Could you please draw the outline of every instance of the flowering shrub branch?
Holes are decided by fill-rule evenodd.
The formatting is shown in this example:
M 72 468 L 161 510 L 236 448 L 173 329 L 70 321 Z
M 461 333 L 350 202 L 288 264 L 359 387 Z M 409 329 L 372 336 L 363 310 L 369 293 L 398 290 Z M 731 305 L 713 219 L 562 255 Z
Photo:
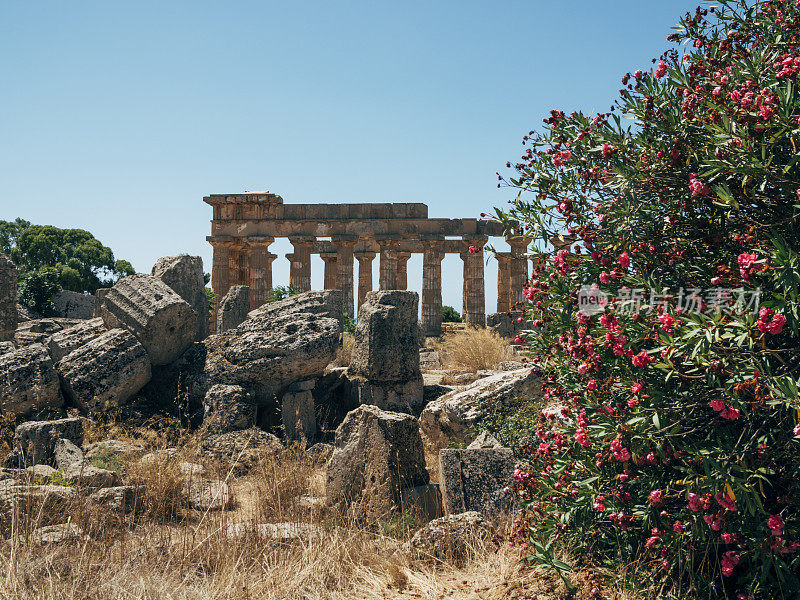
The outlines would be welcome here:
M 528 446 L 529 466 L 517 472 L 514 490 L 527 505 L 518 523 L 518 541 L 541 563 L 563 570 L 552 549 L 563 543 L 584 562 L 609 566 L 638 559 L 663 584 L 694 591 L 699 597 L 788 598 L 800 587 L 800 402 L 797 383 L 800 372 L 798 290 L 800 286 L 800 98 L 796 89 L 800 65 L 800 1 L 776 0 L 749 5 L 743 0 L 726 0 L 682 18 L 679 32 L 667 38 L 676 45 L 654 61 L 655 69 L 627 74 L 611 112 L 590 116 L 553 110 L 541 130 L 524 137 L 525 153 L 499 183 L 520 190 L 511 209 L 497 214 L 509 226 L 515 219 L 545 243 L 558 234 L 569 242 L 538 263 L 525 289 L 530 317 L 542 328 L 522 336 L 534 352 L 548 398 L 559 409 L 540 416 L 538 443 Z M 603 291 L 609 302 L 594 312 L 580 309 L 581 290 L 588 286 Z M 650 290 L 648 302 L 622 310 L 634 289 Z M 716 300 L 695 293 L 691 311 L 683 300 L 685 291 L 716 289 Z M 758 294 L 758 307 L 737 302 L 734 291 Z

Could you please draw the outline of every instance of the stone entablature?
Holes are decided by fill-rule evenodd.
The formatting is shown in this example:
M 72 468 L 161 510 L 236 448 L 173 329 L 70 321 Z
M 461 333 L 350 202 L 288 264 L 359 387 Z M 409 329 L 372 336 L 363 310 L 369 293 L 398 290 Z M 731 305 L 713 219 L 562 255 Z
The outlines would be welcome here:
M 406 263 L 412 254 L 423 254 L 422 318 L 427 334 L 438 334 L 441 327 L 441 262 L 446 254 L 458 254 L 464 262 L 464 314 L 467 324 L 484 326 L 485 322 L 484 246 L 491 238 L 505 235 L 499 223 L 474 219 L 428 218 L 428 207 L 421 203 L 367 204 L 284 204 L 281 196 L 268 192 L 247 192 L 239 194 L 212 194 L 203 200 L 213 207 L 212 235 L 207 238 L 214 248 L 212 286 L 218 297 L 223 297 L 232 285 L 249 285 L 251 307 L 256 308 L 265 302 L 272 287 L 272 262 L 278 257 L 268 250 L 276 238 L 288 238 L 294 251 L 286 256 L 290 263 L 290 286 L 302 292 L 311 288 L 311 255 L 319 254 L 325 264 L 324 285 L 326 289 L 342 289 L 346 313 L 354 315 L 354 262 L 358 261 L 358 305 L 373 288 L 372 261 L 378 256 L 380 261 L 379 290 L 407 289 Z M 522 288 L 527 277 L 527 239 L 506 235 L 511 251 L 499 253 L 498 312 L 506 312 L 522 299 Z

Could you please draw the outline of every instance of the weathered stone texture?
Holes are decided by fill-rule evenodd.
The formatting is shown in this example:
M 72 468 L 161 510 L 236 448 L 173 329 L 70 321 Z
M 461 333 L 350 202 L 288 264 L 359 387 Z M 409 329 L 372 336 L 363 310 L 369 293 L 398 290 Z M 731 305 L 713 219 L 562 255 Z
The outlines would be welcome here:
M 34 411 L 49 408 L 60 408 L 64 403 L 61 395 L 58 377 L 49 354 L 42 344 L 34 344 L 0 355 L 0 409 L 15 414 L 28 414 Z
M 17 269 L 11 259 L 4 254 L 0 254 L 0 341 L 9 341 L 14 339 L 14 335 L 17 325 L 18 318 L 17 311 Z
M 65 392 L 80 408 L 89 412 L 102 411 L 126 404 L 151 378 L 151 369 L 149 359 L 144 348 L 131 333 L 123 329 L 116 328 L 110 330 L 73 351 L 59 361 L 57 369 Z
M 201 341 L 209 335 L 209 306 L 205 288 L 202 258 L 198 256 L 178 255 L 159 258 L 153 268 L 151 274 L 165 283 L 191 306 L 197 315 L 198 326 L 196 340 Z
M 92 316 L 93 318 L 102 317 L 102 307 L 106 296 L 110 290 L 110 288 L 98 288 L 95 292 L 95 301 L 94 308 Z
M 55 316 L 66 318 L 85 319 L 90 319 L 93 317 L 95 304 L 96 299 L 94 295 L 80 293 L 68 290 L 61 290 L 52 296 L 51 301 L 53 305 Z
M 375 406 L 363 405 L 348 414 L 336 431 L 335 450 L 327 465 L 327 503 L 341 512 L 358 516 L 379 517 L 384 516 L 400 504 L 401 489 L 427 484 L 429 479 L 425 464 L 423 449 L 416 419 L 411 415 L 384 411 Z
M 137 274 L 120 279 L 104 298 L 101 311 L 104 321 L 109 328 L 121 327 L 129 330 L 145 348 L 153 365 L 165 365 L 177 359 L 194 342 L 197 332 L 197 316 L 191 306 L 163 282 L 153 276 Z
M 206 361 L 206 374 L 210 384 L 217 383 L 240 385 L 255 392 L 259 404 L 267 404 L 278 394 L 282 393 L 291 383 L 320 376 L 333 358 L 339 345 L 341 329 L 341 294 L 337 291 L 306 292 L 277 302 L 267 304 L 251 312 L 247 321 L 227 332 L 211 337 L 207 340 L 208 354 Z
M 74 350 L 105 333 L 107 329 L 101 318 L 94 318 L 82 322 L 57 332 L 52 335 L 48 338 L 48 343 L 51 356 L 56 363 Z
M 427 405 L 420 415 L 420 427 L 428 443 L 436 450 L 453 444 L 469 442 L 475 435 L 475 425 L 494 410 L 500 407 L 509 405 L 519 398 L 538 396 L 541 392 L 541 383 L 538 377 L 533 375 L 530 368 L 501 373 L 481 379 L 461 390 L 455 390 L 444 395 Z
M 300 438 L 311 439 L 316 435 L 317 429 L 313 391 L 315 380 L 310 380 L 308 386 L 292 385 L 282 399 L 281 407 L 284 432 L 287 439 L 295 440 Z
M 7 466 L 23 466 L 54 463 L 56 444 L 59 439 L 65 439 L 80 447 L 83 442 L 83 421 L 79 418 L 68 418 L 49 421 L 33 421 L 24 423 L 16 427 L 14 439 L 14 449 L 6 461 Z
M 503 489 L 511 483 L 515 465 L 513 452 L 506 448 L 459 449 L 447 448 L 440 451 L 439 458 L 439 480 L 444 509 L 447 514 L 455 514 L 473 510 L 479 511 L 492 512 L 499 508 L 505 496 Z
M 53 461 L 56 468 L 64 469 L 76 463 L 82 463 L 84 460 L 84 455 L 81 449 L 75 443 L 68 439 L 62 438 L 58 438 L 54 446 L 54 457 Z
M 421 377 L 419 350 L 419 334 L 417 313 L 418 305 L 418 295 L 414 292 L 396 291 L 368 292 L 365 303 L 360 307 L 350 367 L 350 372 L 367 380 L 385 382 L 404 382 Z
M 249 286 L 233 286 L 224 297 L 220 300 L 217 315 L 217 333 L 222 333 L 236 327 L 246 320 L 247 316 L 251 309 L 250 302 Z
M 423 560 L 431 559 L 452 561 L 458 563 L 468 557 L 470 549 L 478 542 L 490 539 L 494 533 L 491 524 L 477 511 L 468 511 L 462 513 L 445 516 L 431 521 L 418 531 L 410 541 L 408 545 L 415 558 Z
M 203 423 L 208 434 L 218 434 L 247 429 L 255 425 L 256 413 L 256 407 L 252 397 L 242 386 L 232 385 L 216 384 L 209 389 L 205 396 L 204 403 L 204 416 Z

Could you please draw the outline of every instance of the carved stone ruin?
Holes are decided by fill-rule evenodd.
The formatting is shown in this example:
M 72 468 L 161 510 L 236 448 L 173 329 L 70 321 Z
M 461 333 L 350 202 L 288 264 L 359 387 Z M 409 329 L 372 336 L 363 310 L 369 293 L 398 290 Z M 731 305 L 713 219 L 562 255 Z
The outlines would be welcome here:
M 344 295 L 344 311 L 351 316 L 356 314 L 354 301 L 360 306 L 373 288 L 372 261 L 380 257 L 379 290 L 404 290 L 407 286 L 407 262 L 413 253 L 423 255 L 422 322 L 426 335 L 438 335 L 441 331 L 442 288 L 441 262 L 446 254 L 458 254 L 463 262 L 463 294 L 464 318 L 468 325 L 485 326 L 486 314 L 483 248 L 491 237 L 501 237 L 504 233 L 500 223 L 471 219 L 428 218 L 428 207 L 421 203 L 367 204 L 285 204 L 280 196 L 269 192 L 247 192 L 236 194 L 212 194 L 203 200 L 213 207 L 212 232 L 207 238 L 213 247 L 212 287 L 219 299 L 234 285 L 250 286 L 250 306 L 255 309 L 265 303 L 272 286 L 272 262 L 279 257 L 268 250 L 276 238 L 288 238 L 294 250 L 285 256 L 290 262 L 290 286 L 299 291 L 311 290 L 311 257 L 318 254 L 325 263 L 324 288 L 341 290 Z M 522 290 L 528 275 L 527 238 L 508 235 L 510 251 L 497 253 L 499 267 L 497 312 L 507 312 L 522 300 Z M 357 299 L 354 288 L 355 260 L 359 263 Z

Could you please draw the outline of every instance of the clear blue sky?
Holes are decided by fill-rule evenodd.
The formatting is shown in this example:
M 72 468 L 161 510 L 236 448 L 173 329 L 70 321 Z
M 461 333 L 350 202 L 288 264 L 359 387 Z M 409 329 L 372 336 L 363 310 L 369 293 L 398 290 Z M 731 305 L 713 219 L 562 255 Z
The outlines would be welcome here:
M 551 108 L 607 111 L 625 71 L 650 67 L 650 60 L 666 47 L 665 37 L 684 11 L 693 9 L 697 2 L 637 0 L 516 1 L 338 2 L 207 1 L 2 0 L 0 8 L 0 219 L 22 217 L 35 223 L 87 229 L 138 270 L 148 272 L 158 256 L 184 252 L 201 255 L 210 272 L 211 247 L 205 242 L 212 210 L 201 199 L 211 193 L 269 189 L 289 203 L 344 202 L 426 202 L 433 217 L 474 217 L 514 197 L 510 189 L 497 190 L 495 173 L 521 154 L 521 139 Z M 461 309 L 461 260 L 452 255 L 444 261 L 444 303 Z M 496 262 L 487 267 L 487 313 L 495 310 Z M 409 289 L 421 288 L 421 256 L 409 262 Z M 288 283 L 288 260 L 275 261 L 275 284 Z M 315 259 L 313 286 L 322 286 L 322 262 Z M 284 240 L 270 247 L 280 255 L 291 250 Z

